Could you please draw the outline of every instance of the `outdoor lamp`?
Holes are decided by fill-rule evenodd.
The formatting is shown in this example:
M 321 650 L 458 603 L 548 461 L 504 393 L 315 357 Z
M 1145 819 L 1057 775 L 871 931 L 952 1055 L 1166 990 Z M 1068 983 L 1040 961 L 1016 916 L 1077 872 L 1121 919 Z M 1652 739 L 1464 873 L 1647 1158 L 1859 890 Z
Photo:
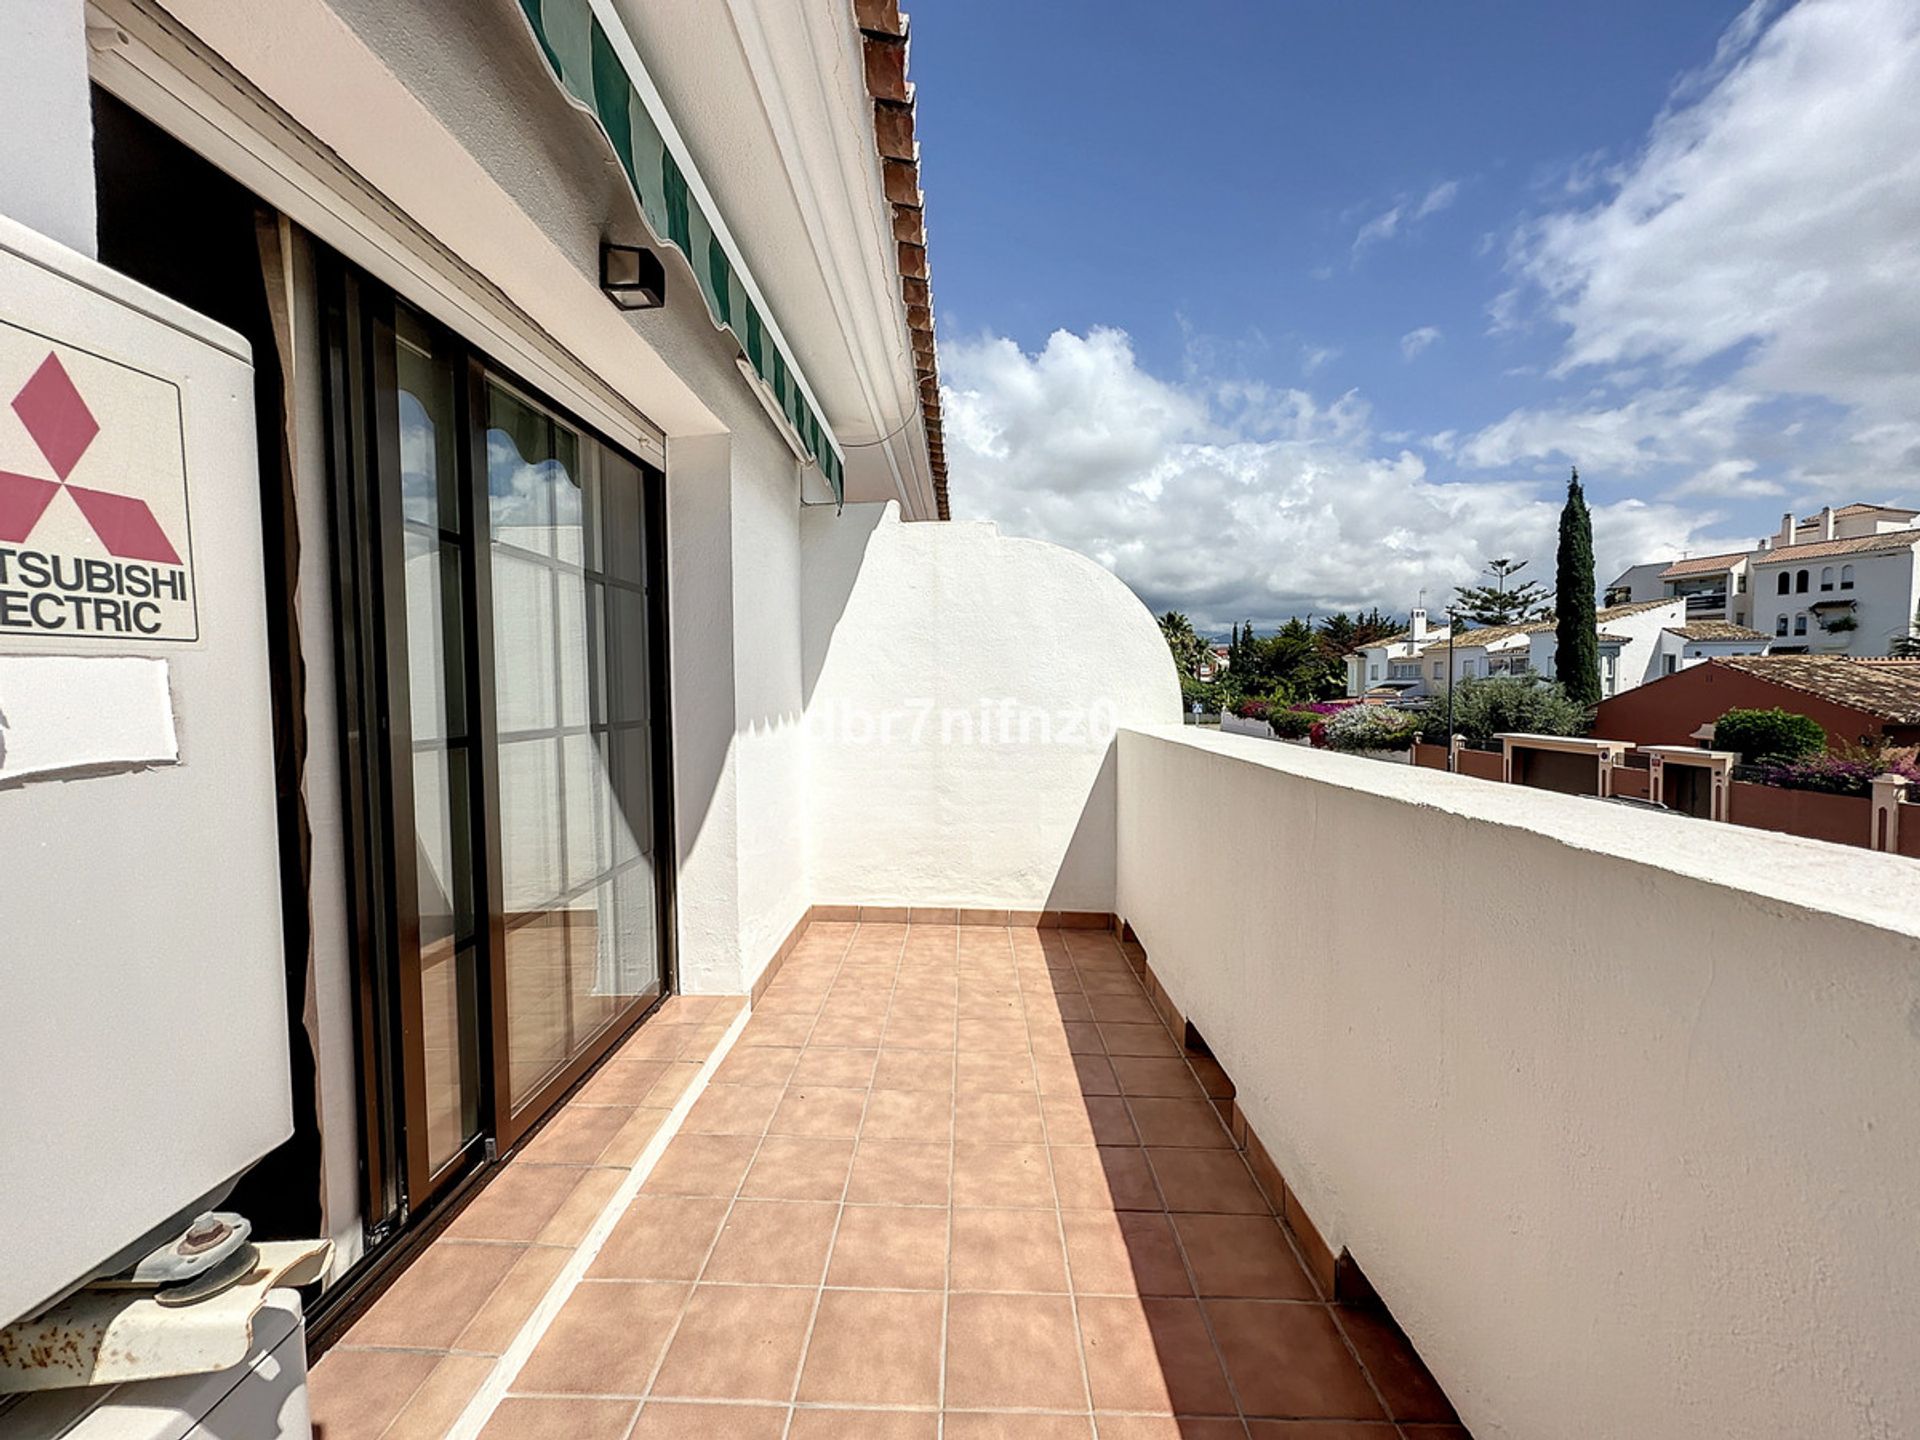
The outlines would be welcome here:
M 663 263 L 650 249 L 602 241 L 600 253 L 600 288 L 622 310 L 641 310 L 664 306 L 666 283 Z

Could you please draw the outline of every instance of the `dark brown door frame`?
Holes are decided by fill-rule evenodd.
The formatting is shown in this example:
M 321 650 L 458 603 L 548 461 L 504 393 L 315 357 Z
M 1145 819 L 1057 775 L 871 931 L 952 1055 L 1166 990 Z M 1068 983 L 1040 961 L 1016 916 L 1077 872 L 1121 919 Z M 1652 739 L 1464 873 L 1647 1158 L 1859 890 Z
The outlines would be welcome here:
M 455 367 L 456 465 L 461 507 L 464 679 L 469 761 L 472 891 L 480 1016 L 480 1121 L 477 1135 L 436 1173 L 428 1153 L 416 857 L 412 843 L 413 797 L 404 547 L 391 542 L 403 527 L 401 486 L 392 438 L 399 432 L 393 359 L 395 296 L 318 245 L 327 331 L 330 464 L 335 510 L 335 585 L 352 935 L 356 959 L 365 1220 L 372 1262 L 385 1243 L 448 1200 L 457 1204 L 476 1187 L 462 1183 L 512 1148 L 674 988 L 677 964 L 664 475 L 623 451 L 641 471 L 646 566 L 652 855 L 661 967 L 660 993 L 637 999 L 518 1109 L 512 1104 L 492 609 L 485 389 L 490 374 L 533 398 L 573 428 L 616 451 L 609 441 L 438 326 Z

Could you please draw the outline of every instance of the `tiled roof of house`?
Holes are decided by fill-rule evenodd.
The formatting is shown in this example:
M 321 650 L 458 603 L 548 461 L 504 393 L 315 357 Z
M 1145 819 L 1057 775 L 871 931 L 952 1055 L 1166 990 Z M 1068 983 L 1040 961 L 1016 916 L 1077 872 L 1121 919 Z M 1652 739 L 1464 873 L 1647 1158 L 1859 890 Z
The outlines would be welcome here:
M 1403 629 L 1391 634 L 1375 638 L 1347 653 L 1349 655 L 1360 655 L 1369 650 L 1387 647 L 1412 641 L 1413 637 L 1410 629 Z M 1429 641 L 1437 639 L 1442 641 L 1446 640 L 1446 630 L 1430 631 L 1425 638 Z
M 1708 663 L 1729 668 L 1897 723 L 1920 724 L 1920 660 L 1858 660 L 1847 656 L 1779 655 L 1716 658 Z
M 1454 648 L 1487 648 L 1517 637 L 1553 631 L 1557 624 L 1556 618 L 1549 616 L 1539 620 L 1505 626 L 1491 626 L 1465 631 L 1454 638 Z M 1596 619 L 1601 628 L 1611 621 L 1681 603 L 1676 596 L 1629 603 L 1598 609 Z M 1628 643 L 1631 638 L 1605 632 L 1603 627 L 1600 636 L 1604 643 Z M 1443 636 L 1443 643 L 1420 653 L 1424 654 L 1445 649 Z
M 1662 572 L 1659 578 L 1663 580 L 1684 578 L 1706 574 L 1718 573 L 1729 570 L 1747 557 L 1747 551 L 1687 558 L 1675 562 Z
M 908 23 L 896 0 L 854 0 L 855 18 L 862 34 L 866 87 L 873 101 L 873 129 L 882 167 L 885 194 L 891 205 L 898 274 L 912 352 L 938 517 L 950 520 L 946 462 L 918 145 L 915 134 L 916 106 L 914 88 L 908 78 Z
M 1833 512 L 1836 518 L 1850 517 L 1870 513 L 1884 513 L 1909 517 L 1920 515 L 1920 511 L 1900 507 L 1867 503 L 1854 503 L 1838 508 Z M 1815 523 L 1818 519 L 1817 515 L 1801 523 Z
M 1766 640 L 1771 638 L 1762 632 L 1740 625 L 1723 621 L 1695 621 L 1682 625 L 1665 627 L 1667 632 L 1692 641 L 1739 641 Z
M 1624 636 L 1602 630 L 1597 633 L 1597 639 L 1599 643 L 1604 644 L 1622 645 L 1630 643 L 1632 637 Z
M 1629 603 L 1600 608 L 1597 613 L 1597 620 L 1603 624 L 1610 621 L 1682 603 L 1680 597 L 1668 597 Z
M 1754 555 L 1755 566 L 1787 564 L 1839 555 L 1896 551 L 1920 543 L 1920 527 L 1876 535 L 1826 541 L 1817 541 L 1776 548 Z

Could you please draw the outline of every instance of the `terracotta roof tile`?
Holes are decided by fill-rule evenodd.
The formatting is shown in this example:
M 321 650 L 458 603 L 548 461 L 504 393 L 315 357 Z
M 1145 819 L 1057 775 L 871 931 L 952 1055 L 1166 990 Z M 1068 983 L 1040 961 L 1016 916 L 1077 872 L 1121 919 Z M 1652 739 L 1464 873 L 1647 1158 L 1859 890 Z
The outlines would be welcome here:
M 1673 563 L 1658 577 L 1664 580 L 1716 573 L 1728 570 L 1747 558 L 1747 551 L 1687 558 Z
M 1920 543 L 1920 527 L 1875 535 L 1828 541 L 1817 541 L 1781 547 L 1755 554 L 1752 560 L 1756 566 L 1786 564 L 1838 555 L 1896 551 Z
M 1900 724 L 1920 724 L 1920 660 L 1857 660 L 1846 656 L 1777 655 L 1716 658 L 1708 663 L 1726 667 Z
M 1741 625 L 1723 621 L 1695 621 L 1683 625 L 1666 627 L 1667 632 L 1694 641 L 1732 641 L 1767 640 L 1771 638 L 1764 633 Z

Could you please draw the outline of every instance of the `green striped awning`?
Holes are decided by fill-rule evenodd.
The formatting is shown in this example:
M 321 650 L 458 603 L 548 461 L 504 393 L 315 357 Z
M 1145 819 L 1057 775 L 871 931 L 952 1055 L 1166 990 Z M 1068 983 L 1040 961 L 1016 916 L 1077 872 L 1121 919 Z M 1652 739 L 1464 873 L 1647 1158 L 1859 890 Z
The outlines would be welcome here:
M 595 119 L 623 168 L 648 227 L 659 241 L 677 248 L 691 266 L 714 324 L 731 332 L 838 499 L 843 495 L 844 459 L 793 362 L 752 297 L 742 263 L 708 219 L 688 182 L 686 170 L 668 147 L 651 104 L 658 105 L 657 92 L 639 69 L 628 35 L 620 33 L 628 59 L 623 59 L 591 0 L 520 0 L 521 7 L 550 69 L 564 92 Z

